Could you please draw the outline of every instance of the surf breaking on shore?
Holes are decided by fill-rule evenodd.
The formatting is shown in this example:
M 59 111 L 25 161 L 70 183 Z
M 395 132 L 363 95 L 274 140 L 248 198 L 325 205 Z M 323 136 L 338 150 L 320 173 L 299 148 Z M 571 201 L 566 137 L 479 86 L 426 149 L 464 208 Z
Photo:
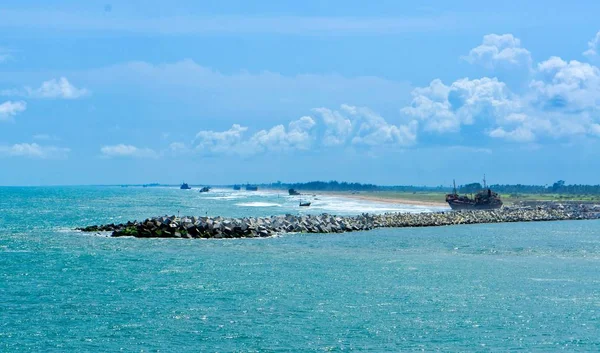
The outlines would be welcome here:
M 266 237 L 286 233 L 336 233 L 371 230 L 377 228 L 400 227 L 424 227 L 487 223 L 600 219 L 600 212 L 597 208 L 586 205 L 573 205 L 558 207 L 550 205 L 536 207 L 505 208 L 495 210 L 410 213 L 363 214 L 356 216 L 338 216 L 326 214 L 314 215 L 285 215 L 266 217 L 227 218 L 221 217 L 188 217 L 166 216 L 149 218 L 141 222 L 133 221 L 121 224 L 95 225 L 76 229 L 85 232 L 112 232 L 113 237 L 131 236 L 142 238 L 245 238 Z

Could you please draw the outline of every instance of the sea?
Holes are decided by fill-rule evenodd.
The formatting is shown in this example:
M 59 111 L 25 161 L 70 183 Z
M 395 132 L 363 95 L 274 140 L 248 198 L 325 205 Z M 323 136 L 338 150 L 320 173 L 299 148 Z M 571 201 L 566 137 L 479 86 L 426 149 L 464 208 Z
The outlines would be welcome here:
M 365 213 L 440 211 L 444 208 L 389 204 L 316 194 L 302 196 L 312 206 L 299 208 L 299 197 L 275 192 L 255 192 L 214 189 L 207 193 L 170 187 L 75 186 L 71 187 L 0 187 L 0 352 L 438 352 L 552 352 L 563 351 L 600 352 L 600 220 L 466 225 L 444 227 L 387 229 L 341 234 L 287 234 L 261 239 L 156 239 L 117 238 L 78 232 L 73 228 L 95 224 L 115 223 L 161 215 L 266 216 L 283 214 L 324 213 L 346 215 Z

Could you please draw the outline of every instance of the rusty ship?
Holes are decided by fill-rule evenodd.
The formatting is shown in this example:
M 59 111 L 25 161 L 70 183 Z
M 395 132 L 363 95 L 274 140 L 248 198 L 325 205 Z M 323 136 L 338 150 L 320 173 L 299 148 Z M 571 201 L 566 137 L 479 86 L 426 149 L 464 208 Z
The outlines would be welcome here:
M 490 189 L 486 184 L 485 175 L 484 178 L 483 189 L 476 193 L 474 197 L 462 196 L 457 193 L 456 185 L 454 181 L 453 193 L 446 195 L 446 201 L 453 210 L 488 210 L 501 208 L 503 204 L 498 194 Z

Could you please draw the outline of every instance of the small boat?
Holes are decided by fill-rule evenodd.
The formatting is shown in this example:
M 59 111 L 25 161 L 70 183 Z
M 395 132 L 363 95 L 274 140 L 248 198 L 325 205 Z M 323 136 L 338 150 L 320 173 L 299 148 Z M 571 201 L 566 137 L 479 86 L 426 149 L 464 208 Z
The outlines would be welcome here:
M 288 191 L 289 195 L 293 196 L 298 195 L 300 195 L 300 193 L 294 189 L 289 189 Z
M 307 207 L 311 205 L 311 202 L 301 202 L 300 201 L 299 206 L 303 207 Z
M 241 186 L 239 185 L 234 185 L 233 188 L 233 190 L 241 190 Z
M 248 191 L 257 191 L 258 189 L 259 188 L 255 185 L 253 185 L 247 184 L 245 188 L 247 192 Z
M 201 193 L 209 192 L 211 188 L 206 186 L 204 187 L 203 187 L 198 191 Z
M 191 188 L 188 184 L 184 182 L 180 187 L 180 189 L 191 189 Z

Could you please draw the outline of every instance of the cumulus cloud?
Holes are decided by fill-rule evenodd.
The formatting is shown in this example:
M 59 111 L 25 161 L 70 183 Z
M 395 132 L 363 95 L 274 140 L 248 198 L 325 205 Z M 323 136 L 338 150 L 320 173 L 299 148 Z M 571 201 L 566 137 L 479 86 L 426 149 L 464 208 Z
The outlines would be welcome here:
M 530 84 L 532 90 L 536 97 L 535 101 L 540 107 L 544 109 L 578 113 L 587 110 L 595 110 L 600 104 L 600 69 L 590 64 L 581 62 L 574 60 L 567 62 L 557 57 L 553 57 L 538 64 L 538 78 L 533 80 Z
M 197 150 L 207 153 L 234 153 L 238 152 L 238 148 L 244 134 L 249 129 L 238 124 L 234 124 L 229 130 L 217 132 L 211 130 L 198 132 L 194 141 L 196 150 Z
M 50 99 L 77 99 L 89 95 L 90 91 L 84 88 L 77 88 L 64 77 L 60 77 L 59 79 L 53 79 L 43 82 L 39 88 L 32 88 L 27 86 L 22 89 L 11 89 L 0 92 L 4 96 L 22 96 L 31 98 Z
M 19 157 L 23 157 L 43 159 L 57 159 L 66 158 L 71 149 L 53 146 L 42 146 L 35 143 L 21 143 L 8 146 L 0 146 L 0 156 Z
M 512 130 L 507 131 L 503 127 L 499 127 L 489 132 L 489 136 L 496 138 L 501 138 L 517 142 L 532 142 L 535 138 L 535 136 L 531 130 L 525 127 L 520 126 Z
M 402 146 L 411 145 L 416 141 L 418 122 L 412 121 L 405 125 L 396 125 L 388 123 L 385 119 L 368 108 L 351 106 L 343 104 L 339 110 L 333 110 L 326 108 L 318 108 L 312 110 L 321 118 L 317 120 L 310 116 L 304 116 L 285 125 L 281 124 L 247 135 L 249 128 L 236 124 L 226 131 L 217 131 L 207 130 L 198 132 L 193 143 L 198 152 L 206 154 L 233 154 L 247 156 L 261 153 L 272 152 L 306 151 L 315 148 L 319 149 L 355 145 L 361 145 L 370 147 L 384 145 L 393 145 Z
M 597 56 L 600 50 L 600 31 L 598 31 L 593 39 L 591 39 L 588 43 L 588 50 L 587 50 L 582 54 L 589 57 L 592 57 Z
M 347 105 L 342 105 L 342 110 L 357 118 L 356 122 L 357 130 L 352 140 L 352 144 L 362 144 L 372 146 L 391 144 L 396 145 L 410 145 L 416 142 L 418 122 L 414 120 L 405 125 L 395 125 L 387 123 L 385 119 L 368 108 L 351 106 Z
M 312 110 L 320 116 L 326 127 L 322 142 L 326 146 L 335 146 L 344 144 L 352 132 L 353 126 L 351 120 L 340 113 L 340 112 L 326 108 L 316 108 Z
M 464 77 L 447 86 L 439 79 L 433 80 L 428 87 L 413 89 L 413 99 L 410 106 L 403 108 L 402 112 L 423 122 L 424 130 L 440 133 L 459 132 L 462 126 L 483 122 L 485 126 L 481 132 L 491 137 L 516 142 L 531 142 L 542 136 L 557 138 L 581 135 L 597 136 L 597 126 L 600 122 L 600 69 L 593 65 L 574 60 L 566 61 L 559 57 L 552 57 L 536 65 L 532 78 L 524 92 L 517 94 L 510 91 L 507 85 L 496 78 L 484 78 L 472 80 Z
M 131 145 L 121 144 L 116 145 L 110 145 L 101 147 L 101 152 L 102 156 L 107 158 L 118 157 L 124 157 L 147 158 L 155 158 L 159 156 L 154 150 L 146 148 L 139 148 L 135 146 Z
M 14 116 L 26 110 L 26 102 L 22 101 L 6 101 L 0 105 L 0 121 L 8 121 L 12 120 Z
M 489 34 L 484 36 L 482 44 L 470 50 L 469 54 L 462 58 L 471 63 L 481 65 L 487 68 L 493 69 L 500 65 L 517 66 L 522 66 L 529 67 L 531 64 L 531 53 L 526 49 L 521 47 L 520 40 L 511 34 Z
M 220 132 L 210 131 L 201 131 L 197 133 L 196 138 L 194 142 L 198 151 L 204 153 L 217 154 L 215 153 L 249 155 L 269 151 L 276 151 L 283 152 L 291 150 L 306 150 L 310 148 L 311 140 L 310 131 L 315 125 L 315 121 L 310 117 L 306 116 L 289 123 L 287 128 L 283 125 L 277 125 L 267 130 L 260 130 L 247 138 L 244 136 L 248 128 L 235 124 L 228 130 Z
M 495 78 L 485 78 L 471 80 L 467 78 L 459 79 L 448 86 L 438 79 L 433 80 L 428 87 L 417 88 L 412 92 L 413 98 L 411 105 L 402 109 L 404 114 L 423 121 L 425 130 L 439 133 L 454 132 L 459 132 L 462 125 L 472 125 L 479 119 L 495 120 L 500 119 L 507 115 L 518 111 L 520 105 L 508 88 L 505 83 L 499 81 Z
M 256 152 L 260 152 L 268 150 L 275 151 L 300 150 L 309 150 L 311 142 L 310 130 L 315 126 L 315 122 L 311 117 L 305 116 L 297 120 L 290 122 L 287 129 L 282 125 L 278 125 L 268 130 L 262 130 L 254 134 L 249 141 L 249 148 Z

